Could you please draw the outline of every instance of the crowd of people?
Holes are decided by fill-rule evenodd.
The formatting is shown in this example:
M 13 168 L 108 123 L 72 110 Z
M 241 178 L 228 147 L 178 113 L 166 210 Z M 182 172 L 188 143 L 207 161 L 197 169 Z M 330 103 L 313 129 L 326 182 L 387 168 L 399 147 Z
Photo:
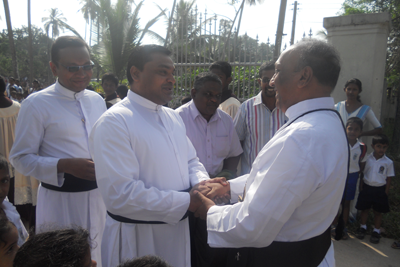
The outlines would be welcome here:
M 323 266 L 335 266 L 331 235 L 348 239 L 347 227 L 338 235 L 338 223 L 342 217 L 346 224 L 351 214 L 351 200 L 361 213 L 360 226 L 355 235 L 361 239 L 366 235 L 368 211 L 372 208 L 375 215 L 371 243 L 379 243 L 382 213 L 389 212 L 388 199 L 390 180 L 394 175 L 393 163 L 385 154 L 389 142 L 371 108 L 360 101 L 362 86 L 358 79 L 351 79 L 343 86 L 347 100 L 335 104 L 330 95 L 336 85 L 341 68 L 339 55 L 332 45 L 316 40 L 304 40 L 284 51 L 276 62 L 264 62 L 259 69 L 259 94 L 241 103 L 229 88 L 232 78 L 232 67 L 228 62 L 218 61 L 210 65 L 209 70 L 196 76 L 189 96 L 182 99 L 182 105 L 174 110 L 165 106 L 172 98 L 175 81 L 171 52 L 163 46 L 149 45 L 135 47 L 129 58 L 126 73 L 130 88 L 119 84 L 119 79 L 112 73 L 103 74 L 101 83 L 105 96 L 101 96 L 88 86 L 92 76 L 92 66 L 88 44 L 76 37 L 64 36 L 58 38 L 52 46 L 50 68 L 57 81 L 45 89 L 36 81 L 26 97 L 19 98 L 19 88 L 14 78 L 9 78 L 9 85 L 0 77 L 0 122 L 2 138 L 0 142 L 0 266 L 105 266 L 203 267 L 210 266 Z M 372 136 L 372 153 L 366 156 L 366 145 L 359 140 L 360 136 Z M 370 122 L 375 129 L 366 131 L 365 122 Z M 340 202 L 343 206 L 343 216 L 338 216 Z M 36 227 L 28 235 L 25 226 Z

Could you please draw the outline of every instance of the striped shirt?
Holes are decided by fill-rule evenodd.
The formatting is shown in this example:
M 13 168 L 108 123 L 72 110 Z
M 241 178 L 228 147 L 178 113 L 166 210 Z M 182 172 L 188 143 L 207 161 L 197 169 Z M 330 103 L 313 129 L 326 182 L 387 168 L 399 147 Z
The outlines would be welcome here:
M 271 112 L 262 102 L 261 91 L 258 95 L 246 101 L 241 105 L 235 118 L 234 123 L 239 139 L 244 142 L 243 147 L 243 153 L 241 157 L 241 175 L 249 173 L 253 162 L 259 152 L 269 140 L 273 137 L 276 132 L 287 120 L 286 116 L 280 109 L 276 108 Z

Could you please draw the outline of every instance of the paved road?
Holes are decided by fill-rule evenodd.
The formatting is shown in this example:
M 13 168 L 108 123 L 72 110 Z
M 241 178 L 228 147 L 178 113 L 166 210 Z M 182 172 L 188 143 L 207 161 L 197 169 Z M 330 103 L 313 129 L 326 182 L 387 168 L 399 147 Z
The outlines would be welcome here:
M 393 239 L 381 238 L 380 243 L 378 244 L 373 244 L 369 241 L 370 235 L 366 235 L 364 239 L 362 240 L 357 239 L 354 235 L 350 234 L 350 239 L 343 241 L 333 241 L 335 251 L 336 267 L 341 267 L 400 267 L 400 249 L 394 249 L 390 247 L 393 242 Z

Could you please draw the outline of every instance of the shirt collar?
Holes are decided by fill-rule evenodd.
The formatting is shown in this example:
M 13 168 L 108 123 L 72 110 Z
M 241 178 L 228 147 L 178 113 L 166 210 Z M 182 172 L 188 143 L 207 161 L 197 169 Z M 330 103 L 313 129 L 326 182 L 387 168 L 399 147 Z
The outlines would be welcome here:
M 299 116 L 309 111 L 326 108 L 324 109 L 334 109 L 334 101 L 332 97 L 322 97 L 320 98 L 310 99 L 302 101 L 288 108 L 285 114 L 289 119 L 289 122 L 295 119 Z
M 360 147 L 360 143 L 357 139 L 357 142 L 353 145 L 355 146 L 351 146 L 349 143 L 350 148 L 353 149 Z
M 260 90 L 259 95 L 258 93 L 255 97 L 255 100 L 253 104 L 253 106 L 259 105 L 263 103 L 262 100 L 262 93 Z
M 68 98 L 75 100 L 79 100 L 81 98 L 85 95 L 85 89 L 79 92 L 75 92 L 71 90 L 70 90 L 63 86 L 59 83 L 58 78 L 55 85 L 55 90 Z
M 197 108 L 193 100 L 191 100 L 188 104 L 189 111 L 192 118 L 194 120 L 199 116 L 204 119 L 204 118 L 200 113 Z M 208 123 L 209 123 L 213 121 L 221 118 L 219 113 L 217 109 L 213 115 Z
M 130 90 L 129 90 L 127 96 L 129 100 L 134 102 L 148 109 L 156 111 L 160 110 L 162 107 L 162 105 L 159 105 L 137 94 Z

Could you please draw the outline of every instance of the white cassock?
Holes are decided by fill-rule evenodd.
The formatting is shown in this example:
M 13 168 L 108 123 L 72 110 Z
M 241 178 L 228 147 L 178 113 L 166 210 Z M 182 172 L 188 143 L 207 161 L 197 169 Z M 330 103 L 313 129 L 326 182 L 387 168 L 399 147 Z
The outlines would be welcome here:
M 289 126 L 284 125 L 264 147 L 260 152 L 254 162 L 250 174 L 239 177 L 230 181 L 231 185 L 232 200 L 243 194 L 243 186 L 246 182 L 246 192 L 244 201 L 230 206 L 214 206 L 209 209 L 207 216 L 208 244 L 212 247 L 266 247 L 274 241 L 288 242 L 305 240 L 321 234 L 327 230 L 336 215 L 343 193 L 347 172 L 348 146 L 344 130 L 338 115 L 330 111 L 317 111 L 299 118 Z M 301 115 L 309 111 L 323 108 L 334 109 L 334 103 L 332 98 L 319 98 L 300 102 L 292 106 L 287 110 L 286 115 L 289 119 L 288 124 Z M 333 246 L 332 244 L 320 266 L 335 266 Z
M 99 187 L 108 211 L 112 214 L 124 217 L 132 220 L 165 222 L 167 224 L 143 224 L 120 222 L 107 215 L 102 248 L 102 260 L 103 266 L 114 267 L 123 261 L 133 258 L 151 254 L 159 256 L 169 262 L 173 267 L 190 267 L 190 245 L 188 219 L 181 220 L 187 211 L 190 201 L 189 193 L 178 191 L 187 189 L 201 181 L 209 178 L 207 172 L 196 156 L 196 152 L 186 134 L 185 126 L 180 116 L 173 110 L 156 104 L 130 91 L 127 97 L 108 110 L 98 121 L 94 127 L 90 139 L 90 145 L 95 163 L 96 175 Z
M 91 158 L 88 143 L 88 137 L 94 124 L 106 109 L 104 101 L 97 93 L 87 90 L 76 93 L 64 87 L 58 82 L 45 89 L 32 95 L 24 101 L 17 120 L 15 141 L 10 154 L 10 160 L 13 166 L 23 175 L 35 177 L 40 181 L 60 188 L 64 183 L 64 173 L 57 173 L 57 162 L 63 158 Z M 72 193 L 55 191 L 39 186 L 36 216 L 36 227 L 37 231 L 45 230 L 49 228 L 79 226 L 90 231 L 90 236 L 93 241 L 92 258 L 98 262 L 101 267 L 100 245 L 105 222 L 106 210 L 98 189 L 82 192 L 76 192 Z

